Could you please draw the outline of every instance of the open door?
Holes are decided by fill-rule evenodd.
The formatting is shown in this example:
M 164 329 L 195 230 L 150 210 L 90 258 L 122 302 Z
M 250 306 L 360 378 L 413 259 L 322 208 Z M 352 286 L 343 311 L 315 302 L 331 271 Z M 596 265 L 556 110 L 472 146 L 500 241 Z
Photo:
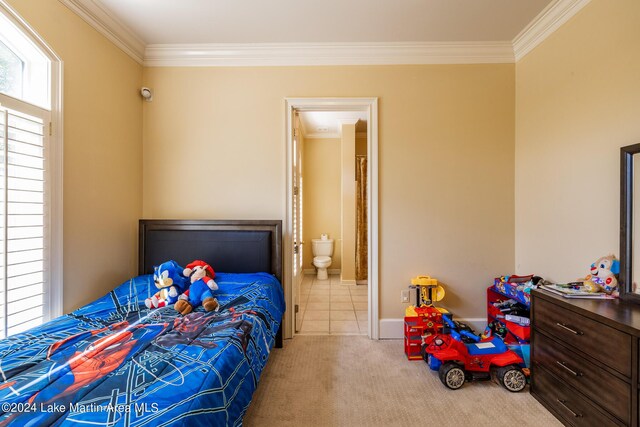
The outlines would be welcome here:
M 305 143 L 300 131 L 302 126 L 297 114 L 316 111 L 365 111 L 367 119 L 367 228 L 368 232 L 367 251 L 368 257 L 367 261 L 368 283 L 366 308 L 368 308 L 367 322 L 368 336 L 373 339 L 379 339 L 379 285 L 378 280 L 379 272 L 378 239 L 378 98 L 285 98 L 286 122 L 285 126 L 286 142 L 286 196 L 284 236 L 285 235 L 284 255 L 286 275 L 284 285 L 287 302 L 287 313 L 285 327 L 285 337 L 289 338 L 301 329 L 301 313 L 295 309 L 300 306 L 303 277 L 302 265 L 303 243 L 302 238 L 303 198 L 302 161 Z
M 299 310 L 300 304 L 300 287 L 303 276 L 302 266 L 303 262 L 303 253 L 302 224 L 302 147 L 299 126 L 299 121 L 298 112 L 294 110 L 293 125 L 293 158 L 292 179 L 293 209 L 292 222 L 293 229 L 292 236 L 293 258 L 292 262 L 293 268 L 292 284 L 295 315 L 295 332 L 299 332 L 302 322 L 302 314 Z

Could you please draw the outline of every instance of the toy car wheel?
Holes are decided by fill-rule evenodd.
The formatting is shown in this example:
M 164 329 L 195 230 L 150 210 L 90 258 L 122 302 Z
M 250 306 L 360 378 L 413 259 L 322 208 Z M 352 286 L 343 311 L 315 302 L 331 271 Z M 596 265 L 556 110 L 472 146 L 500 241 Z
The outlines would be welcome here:
M 449 362 L 442 365 L 439 369 L 439 377 L 442 383 L 447 387 L 453 390 L 459 389 L 464 385 L 465 379 L 465 372 L 457 363 Z
M 526 377 L 522 369 L 517 366 L 513 365 L 503 367 L 499 368 L 497 372 L 499 381 L 505 388 L 511 392 L 520 392 L 525 388 L 526 384 Z

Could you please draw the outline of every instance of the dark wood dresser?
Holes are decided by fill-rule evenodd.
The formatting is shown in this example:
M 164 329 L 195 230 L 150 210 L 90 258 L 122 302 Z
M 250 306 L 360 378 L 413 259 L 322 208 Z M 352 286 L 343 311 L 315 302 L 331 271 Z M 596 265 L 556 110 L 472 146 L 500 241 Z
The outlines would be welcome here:
M 639 426 L 639 379 L 640 305 L 618 300 L 567 299 L 542 290 L 533 290 L 532 295 L 531 314 L 532 322 L 531 347 L 531 394 L 566 425 L 579 426 Z

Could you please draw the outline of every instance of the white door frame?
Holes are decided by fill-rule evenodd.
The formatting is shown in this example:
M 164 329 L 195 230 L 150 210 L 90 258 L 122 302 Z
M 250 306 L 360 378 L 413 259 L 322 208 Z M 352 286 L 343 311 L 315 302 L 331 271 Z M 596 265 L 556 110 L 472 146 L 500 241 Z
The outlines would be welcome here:
M 284 285 L 287 310 L 284 321 L 284 338 L 293 338 L 295 326 L 295 314 L 293 309 L 292 266 L 293 247 L 292 236 L 293 182 L 292 184 L 293 149 L 292 120 L 295 111 L 366 111 L 368 116 L 367 125 L 367 143 L 368 165 L 367 171 L 368 185 L 368 228 L 369 232 L 368 247 L 368 278 L 369 282 L 368 291 L 368 336 L 372 339 L 379 339 L 379 307 L 378 303 L 379 291 L 378 208 L 378 97 L 372 98 L 285 98 L 286 173 L 286 193 L 285 222 L 283 231 L 284 261 Z

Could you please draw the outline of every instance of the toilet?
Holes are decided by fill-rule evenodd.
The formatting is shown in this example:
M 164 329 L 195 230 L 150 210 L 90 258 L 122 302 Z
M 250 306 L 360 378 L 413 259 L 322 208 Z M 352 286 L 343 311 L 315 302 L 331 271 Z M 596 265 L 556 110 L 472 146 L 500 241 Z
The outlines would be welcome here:
M 327 280 L 328 278 L 327 268 L 331 265 L 332 261 L 331 257 L 333 253 L 333 239 L 327 239 L 312 239 L 313 264 L 317 269 L 317 280 Z

